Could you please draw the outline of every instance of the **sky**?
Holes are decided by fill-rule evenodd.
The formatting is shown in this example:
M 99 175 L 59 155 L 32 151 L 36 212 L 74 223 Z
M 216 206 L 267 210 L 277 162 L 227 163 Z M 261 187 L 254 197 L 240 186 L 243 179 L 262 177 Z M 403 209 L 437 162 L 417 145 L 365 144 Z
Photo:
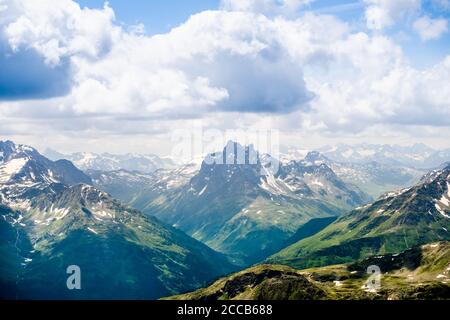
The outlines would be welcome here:
M 220 4 L 220 0 L 177 0 L 163 1 L 133 0 L 129 1 L 117 0 L 109 0 L 109 5 L 115 10 L 117 22 L 127 26 L 141 24 L 145 25 L 145 34 L 150 35 L 169 32 L 172 28 L 180 25 L 186 21 L 192 14 L 207 10 L 214 10 L 218 8 Z M 77 0 L 81 7 L 95 8 L 100 9 L 103 7 L 105 1 L 101 0 Z
M 9 139 L 42 149 L 51 148 L 64 152 L 85 151 L 123 153 L 127 152 L 169 154 L 181 145 L 201 141 L 202 148 L 215 148 L 231 137 L 253 143 L 256 136 L 277 136 L 280 144 L 309 149 L 341 143 L 413 144 L 422 143 L 441 149 L 450 147 L 450 0 L 187 0 L 161 1 L 41 0 L 0 0 L 0 140 Z

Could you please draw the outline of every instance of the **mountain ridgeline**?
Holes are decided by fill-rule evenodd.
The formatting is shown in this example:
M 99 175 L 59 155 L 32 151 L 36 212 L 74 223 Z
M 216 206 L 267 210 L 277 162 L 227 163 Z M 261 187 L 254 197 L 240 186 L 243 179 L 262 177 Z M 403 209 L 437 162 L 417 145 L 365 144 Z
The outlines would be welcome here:
M 373 158 L 368 157 L 366 161 L 359 161 L 347 159 L 347 161 L 342 161 L 342 156 L 337 158 L 338 160 L 330 158 L 324 154 L 316 151 L 312 151 L 307 154 L 305 159 L 316 164 L 324 163 L 331 168 L 336 175 L 346 183 L 350 185 L 355 185 L 375 199 L 386 192 L 407 187 L 417 182 L 427 171 L 423 169 L 411 167 L 402 163 Z
M 154 299 L 175 295 L 169 299 L 215 300 L 220 299 L 450 299 L 449 275 L 450 207 L 450 165 L 437 162 L 448 158 L 446 151 L 438 152 L 421 145 L 406 147 L 360 145 L 353 148 L 343 145 L 310 152 L 291 150 L 277 158 L 231 141 L 220 151 L 206 155 L 201 164 L 174 165 L 173 161 L 153 156 L 78 153 L 71 156 L 84 172 L 68 160 L 52 161 L 33 148 L 8 141 L 0 142 L 0 299 Z M 375 290 L 367 287 L 368 265 L 378 265 L 383 273 L 383 286 Z M 81 290 L 70 290 L 67 285 L 69 265 L 81 269 Z M 54 152 L 49 152 L 56 160 L 65 156 Z M 424 169 L 430 162 L 435 166 L 431 170 Z M 237 269 L 253 266 L 234 274 Z
M 400 252 L 413 246 L 435 241 L 450 240 L 450 165 L 442 170 L 434 171 L 425 177 L 416 185 L 399 191 L 387 193 L 372 203 L 354 210 L 338 219 L 316 234 L 291 245 L 268 259 L 269 262 L 285 264 L 301 268 L 349 262 L 372 255 Z
M 223 151 L 209 154 L 202 163 L 200 169 L 191 178 L 175 188 L 165 188 L 156 194 L 153 187 L 151 191 L 143 190 L 130 204 L 146 213 L 153 214 L 159 219 L 180 229 L 214 249 L 234 257 L 241 264 L 248 265 L 259 261 L 281 249 L 287 240 L 303 225 L 312 219 L 337 216 L 354 207 L 369 202 L 369 197 L 355 187 L 349 186 L 339 179 L 326 164 L 316 164 L 306 161 L 294 161 L 284 164 L 268 155 L 260 155 L 251 145 L 245 147 L 230 141 Z
M 343 163 L 362 164 L 372 162 L 395 167 L 402 167 L 426 169 L 437 167 L 450 159 L 450 149 L 440 150 L 435 150 L 423 144 L 418 143 L 411 146 L 381 145 L 364 144 L 350 145 L 340 144 L 336 146 L 323 147 L 318 150 L 331 160 Z
M 162 168 L 173 168 L 177 165 L 169 158 L 163 158 L 153 154 L 126 154 L 120 155 L 108 153 L 96 154 L 98 153 L 81 152 L 69 154 L 62 154 L 50 149 L 46 149 L 43 155 L 52 160 L 66 159 L 72 162 L 81 170 L 110 171 L 126 170 L 129 171 L 137 171 L 145 173 L 149 173 Z
M 16 145 L 10 141 L 0 141 L 0 183 L 3 184 L 38 183 L 45 183 L 58 182 L 69 185 L 77 183 L 81 183 L 92 184 L 91 178 L 81 171 L 76 168 L 70 161 L 64 160 L 52 161 L 43 156 L 37 151 L 30 147 L 22 145 Z
M 1 270 L 0 279 L 0 294 L 2 298 L 17 299 L 153 299 L 172 293 L 182 292 L 205 284 L 221 274 L 226 274 L 234 268 L 224 256 L 178 230 L 160 223 L 157 219 L 124 205 L 107 194 L 90 185 L 92 180 L 67 161 L 51 161 L 39 154 L 35 149 L 10 142 L 0 143 L 0 235 Z M 69 290 L 65 283 L 69 275 L 66 271 L 72 264 L 81 268 L 81 290 Z

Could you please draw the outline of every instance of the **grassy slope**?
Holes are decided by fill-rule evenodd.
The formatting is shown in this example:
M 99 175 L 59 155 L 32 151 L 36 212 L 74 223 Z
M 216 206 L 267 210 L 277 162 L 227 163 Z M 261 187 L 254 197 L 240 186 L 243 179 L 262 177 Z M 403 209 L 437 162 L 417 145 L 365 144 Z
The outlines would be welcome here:
M 353 211 L 337 220 L 321 231 L 311 237 L 302 240 L 284 249 L 267 260 L 272 263 L 279 263 L 301 268 L 349 262 L 372 255 L 401 252 L 413 246 L 431 242 L 450 239 L 450 219 L 445 218 L 435 211 L 432 195 L 425 193 L 426 187 L 416 187 L 398 196 L 394 196 L 386 198 L 381 198 L 370 205 Z
M 0 276 L 0 295 L 10 298 L 16 297 L 17 293 L 10 290 L 11 286 L 18 288 L 19 298 L 42 299 L 151 299 L 200 287 L 212 279 L 235 270 L 225 257 L 176 229 L 162 224 L 154 218 L 146 216 L 121 204 L 105 195 L 100 200 L 94 197 L 98 194 L 93 191 L 88 197 L 93 203 L 78 198 L 80 193 L 79 189 L 65 191 L 59 198 L 64 198 L 64 204 L 71 208 L 69 213 L 60 219 L 53 219 L 47 223 L 36 223 L 46 218 L 46 212 L 35 209 L 23 213 L 22 225 L 16 223 L 13 227 L 0 217 L 3 223 L 0 228 L 5 230 L 0 237 L 0 265 L 4 272 Z M 81 266 L 83 291 L 69 291 L 66 287 L 66 267 L 73 264 Z M 34 247 L 30 246 L 24 251 L 15 247 L 16 233 L 30 236 Z M 115 219 L 104 220 L 94 217 L 92 212 L 102 210 L 115 215 Z M 5 209 L 0 213 L 12 221 L 21 213 Z M 104 203 L 102 208 L 96 207 L 98 203 Z M 25 264 L 26 259 L 32 259 Z
M 334 265 L 325 267 L 300 270 L 285 266 L 275 265 L 259 265 L 218 280 L 210 286 L 190 293 L 171 297 L 166 299 L 185 300 L 247 299 L 254 300 L 304 299 L 322 300 L 327 299 L 450 299 L 450 242 L 440 242 L 410 249 L 400 254 L 380 256 L 374 257 L 351 264 L 345 265 Z M 366 272 L 367 266 L 378 262 L 382 271 L 381 286 L 378 290 L 371 292 L 365 287 L 369 276 Z

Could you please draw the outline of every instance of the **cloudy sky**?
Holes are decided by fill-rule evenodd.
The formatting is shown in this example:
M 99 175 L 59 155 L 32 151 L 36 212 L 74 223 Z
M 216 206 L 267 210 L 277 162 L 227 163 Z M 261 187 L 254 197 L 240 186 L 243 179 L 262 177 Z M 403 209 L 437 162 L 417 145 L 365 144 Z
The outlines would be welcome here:
M 423 142 L 437 148 L 450 148 L 450 0 L 221 0 L 126 1 L 78 0 L 0 0 L 0 139 L 11 139 L 43 149 L 50 147 L 61 151 L 136 152 L 171 153 L 174 132 L 189 132 L 199 127 L 225 132 L 231 130 L 251 131 L 278 130 L 281 144 L 307 148 L 339 143 L 387 143 L 408 144 Z

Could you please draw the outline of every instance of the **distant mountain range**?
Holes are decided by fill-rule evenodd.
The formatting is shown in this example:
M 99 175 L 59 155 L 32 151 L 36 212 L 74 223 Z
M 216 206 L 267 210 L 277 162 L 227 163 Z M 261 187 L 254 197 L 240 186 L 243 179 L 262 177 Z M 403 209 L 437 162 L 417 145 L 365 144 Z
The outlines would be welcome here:
M 288 155 L 280 153 L 281 163 L 285 165 L 292 161 L 311 163 L 316 165 L 325 164 L 345 183 L 361 190 L 372 197 L 376 198 L 388 191 L 404 188 L 416 183 L 428 170 L 416 168 L 404 165 L 383 163 L 371 160 L 364 162 L 342 162 L 334 160 L 315 150 L 310 152 L 303 150 L 298 151 L 292 150 Z M 166 191 L 165 181 L 167 181 L 170 188 L 187 182 L 200 168 L 200 164 L 189 164 L 174 168 L 164 169 L 159 169 L 150 174 L 138 171 L 122 170 L 87 170 L 88 174 L 97 182 L 97 186 L 125 202 L 130 202 L 132 198 L 139 197 L 140 201 L 148 202 L 149 195 L 153 193 L 153 199 Z M 440 168 L 446 166 L 441 163 Z M 143 180 L 143 176 L 148 177 Z
M 150 299 L 195 288 L 234 268 L 225 257 L 179 231 L 163 224 L 154 218 L 124 205 L 106 193 L 93 187 L 91 179 L 66 160 L 52 161 L 39 154 L 34 148 L 8 142 L 0 142 L 0 255 L 1 259 L 0 294 L 2 298 L 52 299 Z M 66 267 L 74 264 L 81 268 L 83 290 L 69 291 L 66 286 Z
M 175 168 L 176 164 L 171 158 L 163 158 L 153 154 L 145 154 L 141 155 L 137 154 L 125 154 L 121 155 L 106 153 L 101 154 L 84 152 L 75 153 L 64 155 L 48 148 L 44 153 L 44 155 L 53 160 L 66 159 L 74 163 L 79 169 L 84 170 L 109 171 L 125 170 L 132 171 L 138 171 L 142 173 L 149 173 L 162 168 Z
M 120 170 L 108 171 L 90 170 L 86 170 L 86 174 L 89 175 L 94 186 L 110 194 L 114 197 L 126 203 L 132 202 L 136 195 L 149 185 L 154 184 L 155 175 L 150 173 L 147 174 L 136 171 L 129 171 L 122 169 Z
M 411 146 L 383 145 L 365 144 L 351 145 L 341 144 L 336 146 L 320 148 L 317 150 L 332 160 L 341 162 L 360 163 L 376 162 L 382 164 L 388 165 L 403 166 L 424 169 L 431 169 L 439 166 L 450 159 L 450 149 L 442 150 L 435 150 L 423 144 L 415 144 Z
M 366 193 L 375 198 L 388 191 L 406 187 L 416 183 L 428 170 L 420 169 L 398 164 L 390 164 L 383 162 L 379 162 L 368 159 L 362 162 L 341 162 L 338 160 L 333 160 L 321 153 L 314 151 L 307 154 L 304 160 L 317 164 L 325 163 L 335 172 L 338 177 L 348 184 L 357 186 Z
M 86 172 L 92 179 L 95 186 L 109 193 L 118 199 L 137 207 L 142 207 L 141 201 L 147 202 L 183 185 L 187 184 L 192 177 L 198 172 L 199 166 L 195 164 L 186 164 L 173 169 L 159 169 L 149 174 L 142 173 L 138 171 L 129 171 L 125 170 L 107 171 L 87 170 Z
M 260 156 L 252 146 L 244 147 L 232 141 L 221 151 L 207 156 L 199 171 L 173 188 L 167 188 L 166 178 L 162 175 L 153 187 L 145 189 L 131 204 L 146 213 L 153 214 L 160 219 L 179 228 L 195 238 L 224 253 L 234 256 L 244 264 L 250 264 L 258 261 L 280 249 L 283 244 L 303 224 L 314 218 L 328 217 L 338 215 L 354 207 L 369 202 L 369 197 L 355 187 L 349 186 L 339 179 L 326 164 L 315 164 L 303 161 L 292 161 L 286 164 L 280 163 L 278 172 L 271 172 L 261 160 L 269 155 Z M 236 158 L 239 153 L 245 155 L 245 164 L 238 163 Z M 207 161 L 208 157 L 216 159 L 222 158 L 222 162 Z M 249 157 L 257 159 L 254 163 L 248 163 Z M 232 157 L 232 162 L 226 161 L 226 157 Z M 230 154 L 227 150 L 234 150 Z

